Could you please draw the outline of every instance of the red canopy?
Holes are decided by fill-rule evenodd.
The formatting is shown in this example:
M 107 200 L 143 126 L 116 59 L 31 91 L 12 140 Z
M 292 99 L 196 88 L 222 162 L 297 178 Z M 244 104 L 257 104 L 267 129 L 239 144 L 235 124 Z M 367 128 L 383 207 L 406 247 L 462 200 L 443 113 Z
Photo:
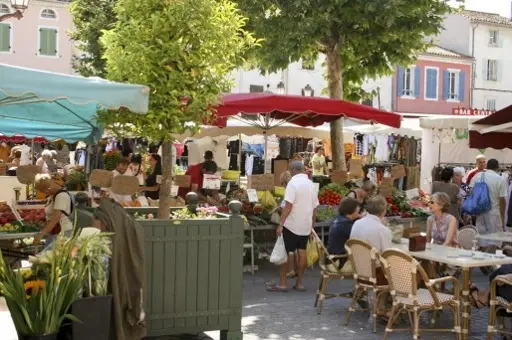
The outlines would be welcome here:
M 364 121 L 372 121 L 372 122 L 398 128 L 400 127 L 401 116 L 397 114 L 376 109 L 369 106 L 357 104 L 342 100 L 336 100 L 327 98 L 283 95 L 279 95 L 271 93 L 236 93 L 223 95 L 223 103 L 216 108 L 215 120 L 214 125 L 225 128 L 228 117 L 243 114 L 247 115 L 268 114 L 274 119 L 283 120 L 304 127 L 310 127 L 319 126 L 325 123 L 332 122 L 342 117 Z
M 507 148 L 512 149 L 512 131 L 509 129 L 512 128 L 512 105 L 500 110 L 489 116 L 481 119 L 473 123 L 474 126 L 480 126 L 478 131 L 470 130 L 469 136 L 470 148 L 482 149 L 487 148 L 502 149 Z M 482 131 L 487 128 L 495 131 Z
M 0 142 L 24 143 L 27 143 L 32 141 L 32 139 L 29 139 L 22 135 L 17 134 L 12 136 L 11 137 L 0 134 Z M 35 137 L 33 142 L 40 143 L 48 143 L 48 141 L 43 137 Z

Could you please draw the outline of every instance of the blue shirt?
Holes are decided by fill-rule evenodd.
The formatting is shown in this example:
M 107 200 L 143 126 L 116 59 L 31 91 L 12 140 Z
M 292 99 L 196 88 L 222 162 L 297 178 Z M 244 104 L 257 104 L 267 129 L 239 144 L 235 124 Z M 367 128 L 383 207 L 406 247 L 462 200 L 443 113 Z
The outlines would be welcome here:
M 351 231 L 353 226 L 355 222 L 343 216 L 338 215 L 332 223 L 330 227 L 329 233 L 328 244 L 328 251 L 330 255 L 341 255 L 345 254 L 345 244 L 350 238 Z

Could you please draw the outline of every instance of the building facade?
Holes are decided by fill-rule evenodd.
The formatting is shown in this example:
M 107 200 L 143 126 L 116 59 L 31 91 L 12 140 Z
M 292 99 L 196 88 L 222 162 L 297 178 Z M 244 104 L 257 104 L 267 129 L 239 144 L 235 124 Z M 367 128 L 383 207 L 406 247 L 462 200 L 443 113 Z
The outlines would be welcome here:
M 62 73 L 74 73 L 71 64 L 74 45 L 70 38 L 68 33 L 72 28 L 72 20 L 67 7 L 70 1 L 66 0 L 52 1 L 32 0 L 20 20 L 12 18 L 0 23 L 0 63 L 45 70 Z M 0 15 L 15 12 L 10 6 L 10 0 L 0 0 Z
M 474 58 L 474 63 L 473 67 L 474 71 L 471 80 L 471 90 L 470 107 L 479 109 L 499 110 L 512 104 L 512 77 L 508 76 L 512 70 L 512 59 L 508 56 L 512 55 L 512 23 L 510 19 L 496 14 L 465 10 L 457 14 L 448 15 L 444 23 L 445 28 L 438 37 L 438 44 L 443 47 Z
M 470 85 L 472 65 L 472 58 L 435 46 L 428 49 L 424 54 L 420 55 L 414 65 L 402 66 L 396 66 L 392 89 L 393 95 L 393 111 L 405 114 L 452 114 L 453 109 L 460 107 L 468 108 L 470 101 Z

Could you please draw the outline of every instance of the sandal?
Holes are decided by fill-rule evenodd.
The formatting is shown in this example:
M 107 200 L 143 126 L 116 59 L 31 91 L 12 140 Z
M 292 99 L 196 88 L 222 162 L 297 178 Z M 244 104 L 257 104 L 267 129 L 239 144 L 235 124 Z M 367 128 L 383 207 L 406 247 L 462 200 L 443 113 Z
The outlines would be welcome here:
M 286 287 L 274 286 L 268 286 L 267 289 L 267 291 L 272 292 L 288 292 L 288 289 Z
M 306 292 L 307 290 L 308 289 L 302 286 L 299 286 L 295 285 L 294 284 L 293 289 L 297 291 Z
M 479 294 L 478 296 L 479 290 L 477 287 L 473 286 L 470 289 L 470 301 L 472 306 L 478 309 L 482 309 L 483 308 L 487 306 L 479 300 Z

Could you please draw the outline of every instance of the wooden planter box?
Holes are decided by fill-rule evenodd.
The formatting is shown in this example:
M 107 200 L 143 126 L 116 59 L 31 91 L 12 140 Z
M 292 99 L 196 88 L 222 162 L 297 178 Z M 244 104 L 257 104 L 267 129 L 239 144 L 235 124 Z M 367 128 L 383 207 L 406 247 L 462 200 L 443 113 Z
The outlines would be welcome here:
M 220 216 L 216 219 L 204 220 L 139 220 L 145 231 L 146 286 L 147 286 L 144 303 L 146 312 L 148 336 L 161 336 L 217 330 L 221 330 L 221 340 L 242 340 L 241 324 L 243 271 L 243 238 L 244 222 L 238 214 L 228 217 Z M 132 208 L 133 212 L 146 213 L 152 208 Z

